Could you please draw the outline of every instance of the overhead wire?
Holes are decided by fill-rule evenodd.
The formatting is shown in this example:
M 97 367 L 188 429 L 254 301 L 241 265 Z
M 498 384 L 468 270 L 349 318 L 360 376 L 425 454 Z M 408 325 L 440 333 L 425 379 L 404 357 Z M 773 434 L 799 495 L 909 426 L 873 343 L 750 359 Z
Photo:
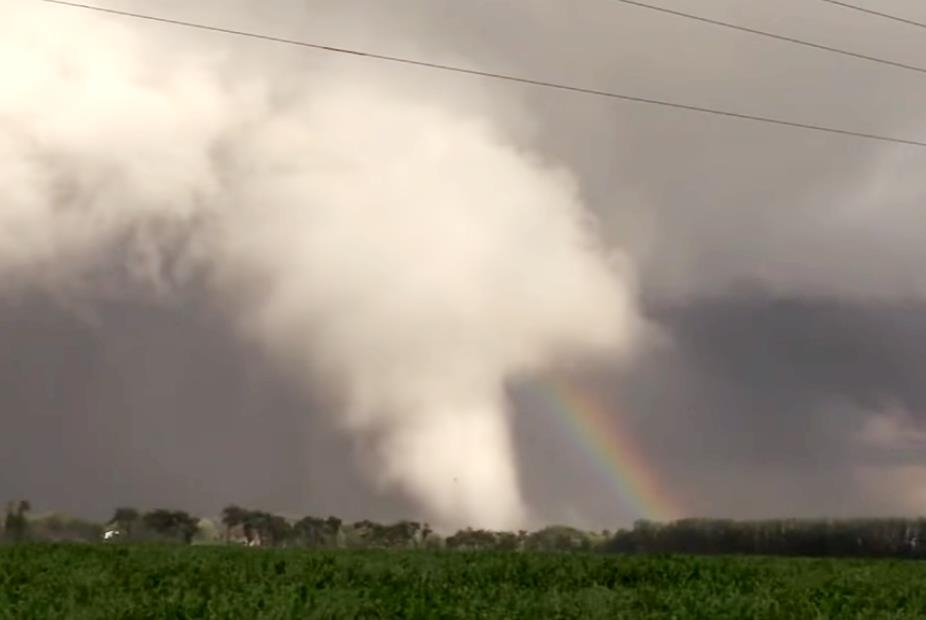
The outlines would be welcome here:
M 794 37 L 779 34 L 705 17 L 660 6 L 637 0 L 615 0 L 613 1 L 640 8 L 729 29 L 818 50 L 902 69 L 926 74 L 926 67 L 919 66 L 877 57 Z M 822 0 L 828 2 L 832 0 Z M 843 3 L 833 2 L 837 4 Z
M 822 2 L 842 7 L 851 10 L 860 12 L 890 20 L 922 28 L 926 28 L 926 22 L 921 22 L 891 14 L 878 11 L 861 6 L 838 0 L 819 0 Z
M 901 138 L 758 115 L 736 112 L 714 108 L 571 85 L 415 59 L 388 55 L 341 47 L 337 47 L 265 34 L 227 28 L 200 23 L 80 3 L 67 0 L 37 0 L 42 2 L 154 22 L 295 46 L 332 53 L 341 54 L 450 72 L 500 80 L 582 94 L 719 116 L 833 134 L 926 148 L 926 141 Z

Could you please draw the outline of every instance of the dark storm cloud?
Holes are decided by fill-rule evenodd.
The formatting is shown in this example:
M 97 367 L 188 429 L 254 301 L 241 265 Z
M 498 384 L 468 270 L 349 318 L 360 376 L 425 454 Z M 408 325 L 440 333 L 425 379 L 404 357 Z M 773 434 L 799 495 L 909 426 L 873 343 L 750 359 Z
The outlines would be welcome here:
M 692 303 L 651 308 L 651 316 L 671 335 L 672 345 L 648 351 L 627 368 L 597 368 L 575 382 L 618 420 L 620 426 L 666 494 L 680 504 L 686 515 L 755 518 L 774 516 L 832 516 L 887 515 L 921 510 L 918 486 L 907 483 L 926 463 L 926 419 L 924 415 L 926 371 L 920 362 L 926 355 L 926 305 L 917 302 L 861 305 L 838 301 L 774 297 L 755 288 L 745 292 Z M 531 498 L 550 519 L 611 526 L 625 524 L 641 516 L 631 497 L 619 492 L 591 449 L 565 432 L 545 403 L 528 388 L 514 391 L 520 408 L 516 423 L 522 456 L 525 485 Z M 866 441 L 866 430 L 875 422 L 902 424 L 888 427 L 889 435 L 878 442 Z M 634 478 L 638 472 L 613 463 L 615 476 Z M 900 473 L 906 487 L 890 482 Z
M 328 426 L 324 398 L 311 402 L 278 379 L 258 353 L 240 345 L 224 324 L 192 302 L 169 308 L 124 302 L 96 308 L 89 322 L 44 299 L 31 299 L 15 304 L 0 304 L 0 327 L 5 345 L 0 352 L 0 462 L 0 496 L 30 498 L 38 510 L 58 509 L 95 517 L 107 516 L 115 505 L 172 506 L 214 516 L 229 501 L 288 513 L 339 514 L 349 518 L 363 518 L 370 512 L 395 518 L 411 510 L 401 499 L 377 495 L 353 464 L 351 443 Z
M 679 346 L 701 371 L 728 377 L 761 400 L 768 398 L 783 404 L 792 399 L 843 397 L 864 407 L 882 407 L 886 402 L 897 402 L 921 416 L 926 414 L 926 367 L 919 363 L 926 353 L 926 303 L 864 305 L 835 301 L 788 299 L 768 299 L 755 295 L 741 298 L 731 297 L 686 308 L 668 310 L 664 316 Z M 775 390 L 762 390 L 764 385 L 777 386 Z
M 617 381 L 598 378 L 598 388 L 633 425 L 652 461 L 664 468 L 666 480 L 688 499 L 692 512 L 715 514 L 798 514 L 890 512 L 905 502 L 899 497 L 886 504 L 872 505 L 868 491 L 857 487 L 855 477 L 859 467 L 926 465 L 926 446 L 920 441 L 873 446 L 859 436 L 869 420 L 899 410 L 909 415 L 908 436 L 925 427 L 926 373 L 920 361 L 926 353 L 926 307 L 922 303 L 857 305 L 838 301 L 774 298 L 756 292 L 661 309 L 653 313 L 673 337 L 674 349 L 648 355 Z

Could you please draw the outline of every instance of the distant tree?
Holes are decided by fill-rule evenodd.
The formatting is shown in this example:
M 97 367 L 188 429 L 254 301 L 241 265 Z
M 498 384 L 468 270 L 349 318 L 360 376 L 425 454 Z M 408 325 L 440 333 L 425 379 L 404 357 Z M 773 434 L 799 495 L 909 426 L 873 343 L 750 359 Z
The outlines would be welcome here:
M 182 511 L 174 512 L 176 522 L 175 531 L 177 536 L 187 544 L 191 543 L 193 538 L 198 531 L 198 519 Z
M 379 545 L 389 548 L 408 548 L 415 544 L 417 534 L 421 528 L 421 524 L 417 522 L 404 520 L 387 526 L 381 526 L 377 532 L 377 536 Z
M 383 535 L 385 528 L 383 525 L 369 520 L 363 520 L 351 524 L 350 529 L 356 544 L 365 547 L 384 547 Z
M 136 528 L 136 525 L 140 518 L 140 514 L 138 510 L 130 507 L 121 507 L 115 509 L 114 513 L 108 524 L 114 525 L 127 540 L 132 537 Z
M 334 516 L 330 516 L 325 520 L 326 528 L 326 534 L 330 543 L 335 546 L 337 545 L 342 526 L 342 520 L 339 518 Z
M 519 549 L 520 543 L 517 533 L 504 531 L 502 532 L 496 532 L 495 549 L 502 551 L 514 551 Z
M 315 548 L 324 545 L 324 521 L 315 517 L 305 516 L 293 525 L 294 536 L 300 545 Z
M 429 538 L 433 533 L 433 531 L 429 523 L 425 522 L 421 529 L 421 545 L 426 546 L 428 542 Z
M 142 516 L 141 520 L 146 529 L 162 538 L 180 541 L 189 544 L 198 530 L 198 520 L 187 513 L 182 511 L 174 511 L 162 509 L 157 509 L 146 513 Z
M 242 525 L 249 511 L 236 505 L 232 504 L 225 507 L 222 511 L 221 521 L 225 527 L 225 534 L 226 542 L 230 541 L 231 530 Z
M 29 526 L 29 538 L 40 541 L 49 541 L 96 542 L 100 540 L 103 534 L 104 528 L 101 524 L 83 520 L 59 513 L 52 513 L 30 521 Z
M 261 531 L 263 527 L 264 516 L 260 511 L 246 510 L 242 517 L 242 525 L 245 538 L 248 545 L 257 544 L 262 544 Z
M 270 544 L 274 546 L 287 546 L 293 538 L 293 529 L 289 522 L 281 516 L 277 515 L 271 515 L 267 525 L 267 532 L 269 536 Z
M 785 519 L 741 522 L 717 519 L 686 519 L 667 524 L 658 524 L 642 521 L 636 523 L 632 531 L 620 530 L 601 547 L 606 551 L 632 553 L 666 552 L 704 554 L 752 554 L 796 556 L 891 557 L 926 558 L 926 550 L 920 541 L 926 530 L 926 519 L 869 519 L 839 520 Z
M 550 526 L 529 535 L 524 547 L 532 550 L 547 551 L 589 551 L 592 546 L 592 540 L 588 534 L 575 528 L 561 525 L 557 526 Z
M 300 545 L 316 548 L 321 547 L 334 547 L 338 545 L 338 541 L 342 526 L 341 519 L 331 516 L 325 519 L 310 516 L 306 516 L 293 525 L 293 538 Z
M 492 531 L 481 529 L 467 528 L 459 531 L 445 539 L 445 544 L 448 549 L 488 550 L 497 548 L 498 540 L 498 533 Z
M 21 500 L 18 502 L 8 502 L 7 511 L 4 523 L 4 529 L 7 537 L 11 540 L 17 542 L 24 540 L 28 532 L 28 525 L 27 514 L 31 509 L 30 503 L 26 500 Z
M 6 539 L 13 540 L 18 532 L 18 521 L 16 515 L 15 502 L 9 501 L 6 508 L 4 523 L 4 536 Z
M 292 528 L 284 517 L 261 511 L 249 511 L 245 517 L 245 525 L 250 535 L 249 541 L 257 540 L 261 546 L 284 546 L 292 537 Z
M 222 520 L 226 527 L 226 540 L 230 539 L 230 530 L 240 525 L 248 545 L 271 546 L 286 546 L 295 540 L 296 531 L 284 517 L 259 510 L 249 510 L 232 505 L 223 510 Z

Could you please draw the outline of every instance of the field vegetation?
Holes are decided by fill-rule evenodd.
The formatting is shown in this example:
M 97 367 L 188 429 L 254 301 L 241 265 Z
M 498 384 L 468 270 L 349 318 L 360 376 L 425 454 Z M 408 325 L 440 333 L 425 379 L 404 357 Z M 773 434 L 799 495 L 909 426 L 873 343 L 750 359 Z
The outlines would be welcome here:
M 287 619 L 292 618 L 676 618 L 730 619 L 801 618 L 909 619 L 926 617 L 926 562 L 891 560 L 662 556 L 535 552 L 257 549 L 227 546 L 31 544 L 9 545 L 0 551 L 0 619 L 41 618 L 74 620 L 124 618 L 152 619 L 205 618 Z
M 535 531 L 495 531 L 467 528 L 442 537 L 426 523 L 407 521 L 385 524 L 366 520 L 349 523 L 335 517 L 287 517 L 231 505 L 216 519 L 200 519 L 180 510 L 119 508 L 102 524 L 57 514 L 34 515 L 29 501 L 9 503 L 0 537 L 0 620 L 27 618 L 89 619 L 94 618 L 470 618 L 804 618 L 912 619 L 926 616 L 926 519 L 795 520 L 737 521 L 692 518 L 663 524 L 640 520 L 629 530 L 590 532 L 555 525 Z

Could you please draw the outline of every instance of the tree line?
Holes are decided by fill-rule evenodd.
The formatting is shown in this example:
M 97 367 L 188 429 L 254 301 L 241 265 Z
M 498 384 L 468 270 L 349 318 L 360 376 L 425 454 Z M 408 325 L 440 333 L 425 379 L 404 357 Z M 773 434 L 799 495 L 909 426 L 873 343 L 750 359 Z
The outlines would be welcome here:
M 232 505 L 225 506 L 217 522 L 198 518 L 184 511 L 159 509 L 144 512 L 131 507 L 118 507 L 105 523 L 97 524 L 56 514 L 28 520 L 29 503 L 23 501 L 9 504 L 2 539 L 8 541 L 59 541 L 154 542 L 188 544 L 236 544 L 265 547 L 385 549 L 448 549 L 513 551 L 520 550 L 543 551 L 592 551 L 599 547 L 610 534 L 587 532 L 564 526 L 553 526 L 532 532 L 521 530 L 515 532 L 465 528 L 445 537 L 438 535 L 427 522 L 403 520 L 387 524 L 366 520 L 347 522 L 335 516 L 323 518 L 312 516 L 290 519 L 269 512 Z
M 129 507 L 117 508 L 107 522 L 100 524 L 55 514 L 33 519 L 29 517 L 29 501 L 9 502 L 3 524 L 2 540 L 13 542 L 32 540 L 53 540 L 125 542 L 170 542 L 180 544 L 238 544 L 247 546 L 322 549 L 350 548 L 361 549 L 446 549 L 451 550 L 597 552 L 625 554 L 654 553 L 803 556 L 926 558 L 926 518 L 858 519 L 781 519 L 750 521 L 719 519 L 684 519 L 667 523 L 639 520 L 628 530 L 592 532 L 559 525 L 532 531 L 499 531 L 465 528 L 445 537 L 436 534 L 428 523 L 406 520 L 385 524 L 364 520 L 348 523 L 335 516 L 291 519 L 268 512 L 234 505 L 225 506 L 218 520 L 201 519 L 180 510 L 156 509 L 145 512 Z
M 746 554 L 785 556 L 926 558 L 926 518 L 882 518 L 878 519 L 783 519 L 748 521 L 740 521 L 717 519 L 684 519 L 665 524 L 642 520 L 635 523 L 632 530 L 620 530 L 602 546 L 602 551 L 620 553 Z

